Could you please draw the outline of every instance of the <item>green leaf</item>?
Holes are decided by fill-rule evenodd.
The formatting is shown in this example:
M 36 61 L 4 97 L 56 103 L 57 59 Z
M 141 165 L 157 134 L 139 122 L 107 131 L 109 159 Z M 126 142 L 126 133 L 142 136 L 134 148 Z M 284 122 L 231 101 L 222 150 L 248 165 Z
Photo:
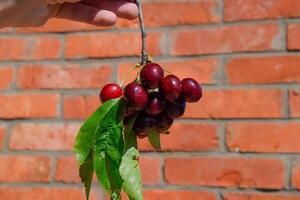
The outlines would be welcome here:
M 131 200 L 143 200 L 142 189 L 141 177 L 140 173 L 138 157 L 139 155 L 137 148 L 133 147 L 130 147 L 123 156 L 122 161 L 120 168 L 120 172 L 124 182 L 123 183 L 122 188 L 127 194 Z
M 86 194 L 86 199 L 89 199 L 89 197 L 91 186 L 93 175 L 94 170 L 93 165 L 93 156 L 91 151 L 89 155 L 87 158 L 84 163 L 80 167 L 79 173 L 82 183 L 84 183 Z
M 160 136 L 159 132 L 155 129 L 151 129 L 153 130 L 148 134 L 148 139 L 150 143 L 155 149 L 159 150 L 161 149 Z
M 99 123 L 102 119 L 106 117 L 110 109 L 120 101 L 120 99 L 114 99 L 107 102 L 102 105 L 88 118 L 80 129 L 80 130 L 76 138 L 75 144 L 74 147 L 74 151 L 76 155 L 78 161 L 81 166 L 84 163 L 86 159 L 89 155 L 93 147 L 94 143 L 94 138 L 97 127 Z
M 122 132 L 123 132 L 123 124 L 121 120 L 123 106 L 125 101 L 121 100 L 111 107 L 107 114 L 105 118 L 102 119 L 98 125 L 95 136 L 95 144 L 94 146 L 96 154 L 96 163 L 94 162 L 97 166 L 95 166 L 96 174 L 100 182 L 104 185 L 104 189 L 109 192 L 111 196 L 119 196 L 122 184 L 122 179 L 119 172 L 119 168 L 121 161 L 124 144 Z
M 122 189 L 126 192 L 130 199 L 131 200 L 143 200 L 142 189 L 141 177 L 140 173 L 139 164 L 138 157 L 139 159 L 139 153 L 137 149 L 137 142 L 135 133 L 132 130 L 133 125 L 137 116 L 135 116 L 129 121 L 126 129 L 124 135 L 125 146 L 121 164 L 120 169 L 120 173 L 123 180 L 123 182 Z

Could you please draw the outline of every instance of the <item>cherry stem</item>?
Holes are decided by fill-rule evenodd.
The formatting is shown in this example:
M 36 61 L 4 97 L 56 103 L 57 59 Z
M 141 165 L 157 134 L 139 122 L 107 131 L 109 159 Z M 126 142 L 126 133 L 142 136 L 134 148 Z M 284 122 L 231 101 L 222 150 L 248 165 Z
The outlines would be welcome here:
M 126 74 L 124 78 L 122 80 L 120 84 L 120 87 L 122 87 L 125 81 L 126 81 L 128 77 L 136 68 L 140 67 L 140 64 L 137 64 L 129 70 Z
M 142 0 L 136 0 L 136 3 L 138 7 L 138 15 L 140 26 L 141 36 L 142 40 L 142 44 L 141 59 L 141 64 L 144 65 L 145 65 L 148 59 L 148 55 L 146 49 L 146 40 L 147 34 L 145 29 L 143 13 L 142 8 Z

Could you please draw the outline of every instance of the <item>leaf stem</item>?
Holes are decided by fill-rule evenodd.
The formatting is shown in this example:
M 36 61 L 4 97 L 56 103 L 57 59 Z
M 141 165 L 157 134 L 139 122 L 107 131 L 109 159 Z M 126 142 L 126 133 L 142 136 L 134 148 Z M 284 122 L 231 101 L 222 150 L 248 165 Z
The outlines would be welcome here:
M 148 60 L 148 56 L 146 48 L 146 40 L 147 34 L 145 29 L 143 13 L 142 8 L 142 0 L 136 0 L 136 3 L 138 7 L 138 15 L 140 26 L 141 36 L 142 40 L 142 44 L 141 59 L 141 63 L 142 65 L 146 64 L 147 60 Z

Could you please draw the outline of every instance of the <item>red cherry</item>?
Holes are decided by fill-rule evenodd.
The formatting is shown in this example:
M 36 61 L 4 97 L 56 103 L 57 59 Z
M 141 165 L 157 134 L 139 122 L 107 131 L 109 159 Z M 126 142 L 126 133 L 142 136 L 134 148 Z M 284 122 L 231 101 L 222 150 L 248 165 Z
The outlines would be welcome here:
M 121 97 L 122 95 L 122 90 L 119 86 L 118 84 L 112 83 L 110 84 L 106 84 L 102 89 L 99 95 L 101 102 L 103 103 L 109 100 Z
M 186 78 L 184 79 L 183 79 L 181 83 L 182 83 L 182 92 L 181 94 L 183 98 L 184 98 L 186 102 L 195 102 L 199 101 L 202 96 L 202 89 L 197 81 L 191 78 Z
M 124 95 L 125 101 L 126 99 L 130 107 L 134 108 L 136 111 L 140 111 L 146 108 L 148 101 L 148 95 L 144 88 L 143 89 L 142 85 L 132 82 L 125 87 Z
M 152 115 L 156 115 L 162 112 L 164 107 L 165 100 L 160 96 L 158 92 L 153 92 L 155 93 L 151 93 L 149 99 L 148 104 L 146 110 L 147 113 Z
M 155 120 L 154 116 L 149 115 L 144 112 L 141 112 L 137 118 L 134 124 L 133 128 L 134 132 L 138 135 L 148 135 L 148 132 L 154 128 L 156 122 L 156 118 Z
M 184 113 L 186 108 L 186 104 L 185 101 L 181 100 L 178 100 L 174 102 L 167 102 L 166 107 L 167 116 L 173 119 L 181 117 Z
M 155 63 L 147 63 L 142 69 L 140 74 L 141 80 L 142 85 L 146 88 L 149 89 L 154 89 L 158 87 L 161 81 L 164 76 L 164 72 L 160 65 L 159 65 Z
M 173 119 L 172 119 L 165 114 L 167 113 L 162 113 L 157 117 L 156 122 L 156 128 L 160 133 L 161 131 L 161 133 L 166 131 L 170 128 L 173 123 Z
M 160 87 L 163 94 L 165 98 L 166 99 L 171 102 L 174 102 L 180 95 L 182 88 L 181 82 L 179 78 L 177 76 L 173 75 L 168 75 L 162 79 L 161 83 L 161 87 Z

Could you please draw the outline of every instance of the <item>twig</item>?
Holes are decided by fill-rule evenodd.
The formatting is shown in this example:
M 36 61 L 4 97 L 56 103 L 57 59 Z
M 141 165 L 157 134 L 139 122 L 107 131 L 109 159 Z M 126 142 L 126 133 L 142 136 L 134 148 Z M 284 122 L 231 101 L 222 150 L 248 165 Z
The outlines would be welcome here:
M 136 0 L 136 3 L 138 7 L 138 16 L 140 24 L 140 28 L 142 40 L 142 44 L 141 59 L 141 64 L 143 65 L 147 62 L 148 58 L 148 56 L 146 48 L 146 40 L 147 34 L 145 29 L 143 13 L 142 8 L 142 0 Z

